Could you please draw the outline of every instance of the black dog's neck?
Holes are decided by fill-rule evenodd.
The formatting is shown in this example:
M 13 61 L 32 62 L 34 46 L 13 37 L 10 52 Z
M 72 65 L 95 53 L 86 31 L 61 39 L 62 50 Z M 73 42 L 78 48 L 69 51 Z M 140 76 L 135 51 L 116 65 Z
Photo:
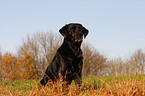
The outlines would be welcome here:
M 80 49 L 80 48 L 82 41 L 78 42 L 73 42 L 66 38 L 65 37 L 64 42 L 66 42 L 67 45 L 72 49 L 74 49 L 74 51 L 78 49 Z

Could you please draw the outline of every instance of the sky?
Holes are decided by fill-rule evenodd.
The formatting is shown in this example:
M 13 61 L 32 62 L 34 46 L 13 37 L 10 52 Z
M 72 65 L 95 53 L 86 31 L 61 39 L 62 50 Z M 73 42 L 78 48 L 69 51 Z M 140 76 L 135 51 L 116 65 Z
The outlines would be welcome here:
M 51 31 L 55 34 L 59 34 L 59 29 L 66 24 L 71 23 L 80 23 L 88 29 L 89 33 L 87 37 L 84 41 L 88 43 L 92 46 L 102 54 L 103 54 L 109 58 L 114 58 L 121 57 L 125 58 L 129 56 L 138 49 L 142 49 L 145 50 L 145 0 L 0 0 L 0 47 L 3 53 L 8 52 L 16 53 L 20 45 L 22 45 L 23 39 L 27 37 L 27 35 L 31 35 L 39 32 L 47 32 Z

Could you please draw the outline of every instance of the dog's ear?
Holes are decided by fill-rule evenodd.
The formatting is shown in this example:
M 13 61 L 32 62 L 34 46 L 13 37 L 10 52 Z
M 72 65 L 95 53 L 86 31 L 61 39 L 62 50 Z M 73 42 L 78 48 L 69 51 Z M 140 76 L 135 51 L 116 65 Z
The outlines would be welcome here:
M 87 36 L 89 31 L 84 27 L 83 26 L 84 31 L 83 29 L 84 38 L 86 38 L 86 36 Z
M 64 38 L 67 38 L 68 33 L 67 32 L 68 27 L 69 25 L 67 23 L 66 25 L 62 27 L 59 31 Z

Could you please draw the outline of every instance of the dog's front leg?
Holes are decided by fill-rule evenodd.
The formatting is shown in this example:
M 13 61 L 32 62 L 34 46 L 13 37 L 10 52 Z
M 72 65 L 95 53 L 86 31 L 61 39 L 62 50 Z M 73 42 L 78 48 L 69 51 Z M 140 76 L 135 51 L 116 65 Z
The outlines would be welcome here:
M 82 82 L 82 67 L 80 68 L 81 70 L 79 70 L 78 74 L 77 72 L 74 79 L 75 83 L 75 84 L 78 90 L 79 89 L 81 92 Z
M 77 88 L 81 88 L 82 83 L 82 79 L 79 75 L 75 80 L 74 78 L 75 84 L 77 87 Z
M 83 61 L 83 57 L 80 58 L 75 60 L 77 62 L 75 62 L 77 66 L 76 68 L 75 66 L 75 74 L 74 72 L 75 76 L 74 74 L 75 78 L 74 76 L 75 85 L 77 86 L 77 88 L 81 89 L 82 81 L 82 71 Z
M 79 94 L 82 90 L 82 77 L 80 76 L 78 76 L 74 79 L 77 90 L 76 93 Z
M 45 86 L 47 83 L 49 79 L 47 75 L 44 75 L 44 76 L 41 81 L 40 80 L 41 85 Z

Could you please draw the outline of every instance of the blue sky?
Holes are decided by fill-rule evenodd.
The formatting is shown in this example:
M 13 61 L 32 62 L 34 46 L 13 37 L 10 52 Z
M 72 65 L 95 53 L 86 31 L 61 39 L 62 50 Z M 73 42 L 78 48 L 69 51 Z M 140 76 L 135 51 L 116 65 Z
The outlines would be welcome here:
M 75 22 L 79 22 L 83 25 L 89 30 L 89 34 L 84 41 L 90 43 L 94 47 L 100 52 L 109 58 L 122 57 L 126 57 L 132 54 L 136 50 L 140 48 L 144 50 L 145 48 L 145 0 L 22 0 L 0 0 L 0 45 L 3 52 L 11 52 L 16 53 L 17 49 L 22 43 L 24 38 L 26 38 L 28 34 L 31 35 L 38 32 L 44 32 L 51 31 L 55 33 L 55 34 L 59 34 L 58 30 L 63 26 L 68 23 Z

